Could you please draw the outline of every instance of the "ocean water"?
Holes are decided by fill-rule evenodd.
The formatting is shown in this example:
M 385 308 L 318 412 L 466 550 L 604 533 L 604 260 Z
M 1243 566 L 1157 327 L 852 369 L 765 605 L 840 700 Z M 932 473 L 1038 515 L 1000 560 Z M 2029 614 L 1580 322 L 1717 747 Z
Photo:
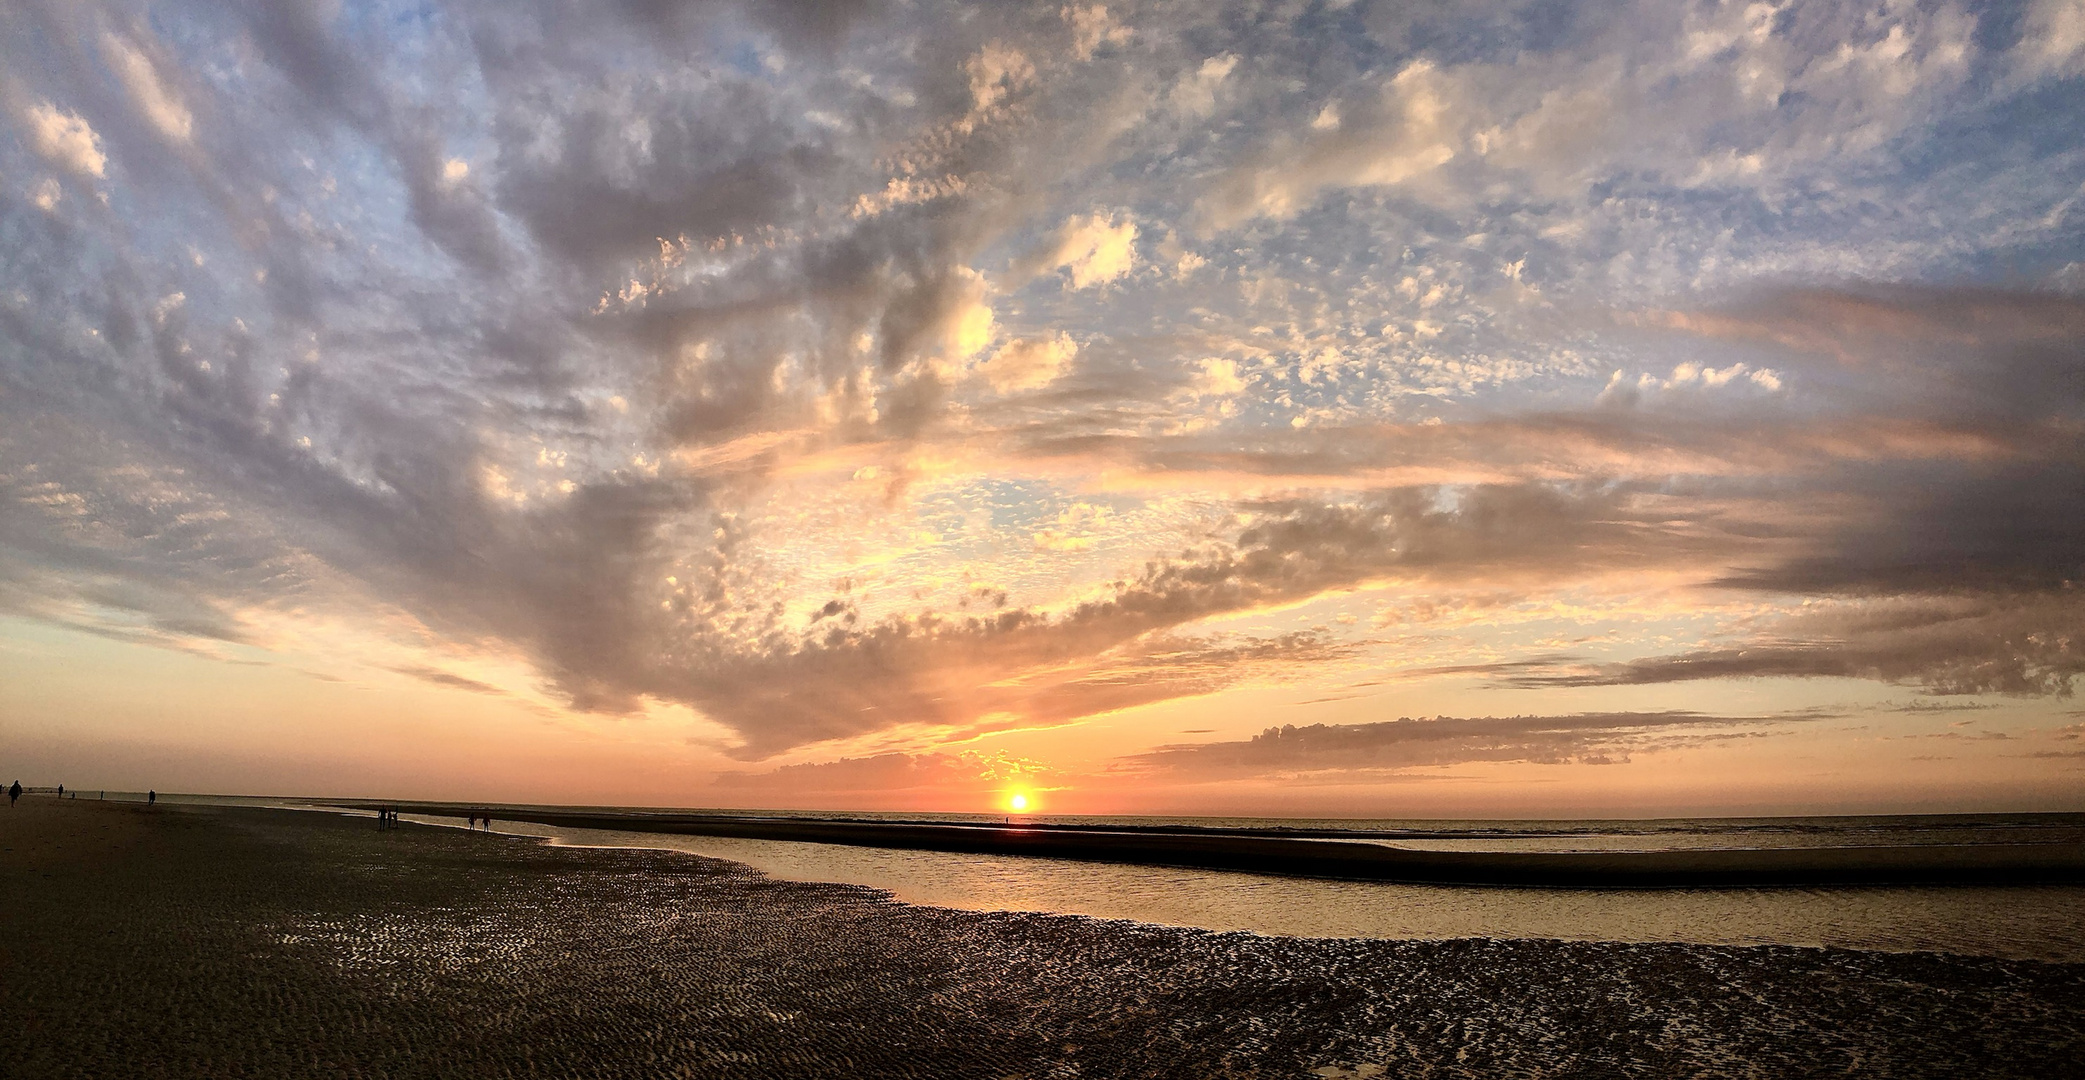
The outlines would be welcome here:
M 1407 939 L 1512 938 L 1745 945 L 1780 944 L 2085 962 L 2085 887 L 1856 887 L 1656 890 L 1604 890 L 1437 886 L 1329 880 L 1049 859 L 538 826 L 502 821 L 499 831 L 546 837 L 557 845 L 659 848 L 737 861 L 784 879 L 860 884 L 886 890 L 901 902 L 978 911 L 1038 911 L 1282 936 Z M 1261 819 L 1193 820 L 1207 826 L 1432 834 L 1384 841 L 1414 846 L 1532 850 L 1642 850 L 1678 847 L 1854 846 L 1871 843 L 2085 842 L 2085 816 L 1993 815 L 1981 817 L 1702 820 L 1659 822 L 1272 822 Z M 1185 819 L 1104 819 L 1119 824 L 1179 824 Z M 945 814 L 937 820 L 988 820 Z M 425 818 L 428 823 L 455 824 L 455 819 Z
M 899 902 L 965 910 L 1047 912 L 1276 936 L 1442 940 L 1468 938 L 1818 946 L 2085 963 L 2085 886 L 1925 887 L 1890 886 L 1623 890 L 1439 886 L 1299 878 L 1247 873 L 643 832 L 564 828 L 501 820 L 498 832 L 541 837 L 560 845 L 662 849 L 736 861 L 783 879 L 865 885 L 887 891 Z M 2085 814 L 1878 816 L 1874 817 L 1543 821 L 1358 820 L 1041 817 L 1037 821 L 1134 827 L 1171 826 L 1261 830 L 1453 850 L 1636 850 L 2000 843 L 2085 843 Z M 785 816 L 982 823 L 1002 820 L 985 814 L 801 813 Z M 323 809 L 309 800 L 162 794 L 161 801 Z M 461 819 L 407 813 L 406 820 L 458 828 Z

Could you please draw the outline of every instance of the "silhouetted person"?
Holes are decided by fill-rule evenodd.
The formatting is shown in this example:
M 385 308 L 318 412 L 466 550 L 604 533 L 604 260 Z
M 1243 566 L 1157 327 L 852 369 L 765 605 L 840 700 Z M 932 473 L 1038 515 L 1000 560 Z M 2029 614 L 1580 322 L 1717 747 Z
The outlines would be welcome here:
M 156 790 L 148 790 L 148 805 L 156 805 Z
M 57 786 L 57 793 L 58 797 L 63 798 L 65 795 L 65 789 L 62 783 Z
M 475 815 L 471 815 L 468 819 L 468 828 L 474 830 L 477 824 L 477 818 Z
M 18 779 L 11 784 L 8 790 L 11 809 L 19 798 L 23 789 Z

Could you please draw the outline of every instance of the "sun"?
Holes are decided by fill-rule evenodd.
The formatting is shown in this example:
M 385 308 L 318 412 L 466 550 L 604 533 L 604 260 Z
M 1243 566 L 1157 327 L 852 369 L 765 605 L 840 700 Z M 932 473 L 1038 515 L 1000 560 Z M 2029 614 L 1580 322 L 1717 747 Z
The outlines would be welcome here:
M 1013 793 L 1008 800 L 1009 808 L 1015 812 L 1025 812 L 1029 806 L 1029 800 L 1027 795 L 1023 793 Z

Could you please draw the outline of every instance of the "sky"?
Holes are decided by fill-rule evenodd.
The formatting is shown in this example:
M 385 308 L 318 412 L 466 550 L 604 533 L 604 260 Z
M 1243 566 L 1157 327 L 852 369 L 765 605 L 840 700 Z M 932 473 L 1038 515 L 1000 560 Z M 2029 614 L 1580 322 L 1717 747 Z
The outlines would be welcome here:
M 372 3 L 17 0 L 0 6 L 0 772 L 72 787 L 633 805 L 992 811 L 1017 792 L 1048 813 L 1445 817 L 2085 810 L 2085 161 L 2085 4 L 1556 2 L 961 4 L 875 0 Z

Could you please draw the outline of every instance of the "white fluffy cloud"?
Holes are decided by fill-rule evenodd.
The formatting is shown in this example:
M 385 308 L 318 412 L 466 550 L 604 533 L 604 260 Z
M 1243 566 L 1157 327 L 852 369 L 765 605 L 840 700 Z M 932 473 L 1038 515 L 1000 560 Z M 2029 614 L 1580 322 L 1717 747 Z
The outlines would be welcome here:
M 978 372 L 1000 393 L 1043 387 L 1062 376 L 1069 368 L 1078 351 L 1078 345 L 1066 334 L 1059 332 L 1042 338 L 1015 340 L 1003 346 L 978 367 Z
M 1041 267 L 1068 271 L 1068 285 L 1074 289 L 1084 289 L 1118 280 L 1131 272 L 1137 263 L 1136 242 L 1139 234 L 1137 224 L 1126 214 L 1096 213 L 1067 220 L 1058 232 L 1052 245 L 1040 258 Z
M 1023 52 L 1003 42 L 995 41 L 987 44 L 964 64 L 975 110 L 982 111 L 998 105 L 1009 95 L 1026 87 L 1036 76 L 1035 66 Z
M 2081 62 L 2085 62 L 2085 0 L 2034 0 L 2024 17 L 2025 30 L 2020 48 L 2026 70 L 2033 75 L 2066 74 L 2074 76 L 2080 73 Z
M 1232 53 L 1206 58 L 1197 68 L 1181 77 L 1168 93 L 1168 101 L 1174 110 L 1191 117 L 1206 117 L 1215 110 L 1219 90 L 1238 66 L 1239 57 Z
M 1255 217 L 1290 218 L 1327 188 L 1399 184 L 1421 176 L 1449 162 L 1462 150 L 1465 123 L 1453 80 L 1429 60 L 1412 63 L 1350 106 L 1330 105 L 1340 122 L 1310 125 L 1303 138 L 1278 138 L 1260 157 L 1226 175 L 1197 205 L 1206 227 L 1221 231 Z
M 31 105 L 23 111 L 21 118 L 34 148 L 52 164 L 82 176 L 103 177 L 107 159 L 99 137 L 84 119 L 45 101 Z
M 1134 36 L 1131 29 L 1116 22 L 1106 7 L 1097 4 L 1086 6 L 1071 5 L 1062 9 L 1061 14 L 1073 31 L 1073 54 L 1079 61 L 1089 60 L 1102 45 L 1127 43 Z

